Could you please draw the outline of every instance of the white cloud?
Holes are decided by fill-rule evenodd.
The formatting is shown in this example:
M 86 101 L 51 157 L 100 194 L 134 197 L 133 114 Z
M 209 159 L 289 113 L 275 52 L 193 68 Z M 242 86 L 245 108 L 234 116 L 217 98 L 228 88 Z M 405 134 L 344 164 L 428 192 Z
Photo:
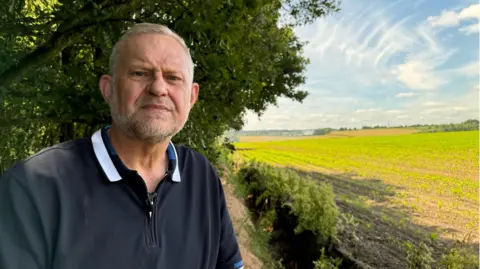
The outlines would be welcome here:
M 414 28 L 413 33 L 417 35 L 420 43 L 408 51 L 404 63 L 398 65 L 392 70 L 392 74 L 396 75 L 398 81 L 399 81 L 407 87 L 413 90 L 419 90 L 428 91 L 435 90 L 445 84 L 449 81 L 448 77 L 441 73 L 439 69 L 457 52 L 455 48 L 448 48 L 444 47 L 431 27 L 425 24 L 421 24 Z
M 368 105 L 362 98 L 338 97 L 324 96 L 314 91 L 311 95 L 304 100 L 302 104 L 286 98 L 280 98 L 278 102 L 278 106 L 271 106 L 260 118 L 252 112 L 248 111 L 245 116 L 246 123 L 245 130 L 266 129 L 311 129 L 332 126 L 332 123 L 339 122 L 350 109 L 359 105 Z
M 396 79 L 391 73 L 391 66 L 396 54 L 407 51 L 418 43 L 419 38 L 407 25 L 413 20 L 413 14 L 401 17 L 394 20 L 389 12 L 400 6 L 403 1 L 393 1 L 386 6 L 379 2 L 370 4 L 368 12 L 364 5 L 355 6 L 355 12 L 340 14 L 340 18 L 336 19 L 331 17 L 320 19 L 313 24 L 297 30 L 303 40 L 307 39 L 309 43 L 305 48 L 305 54 L 311 61 L 310 68 L 322 71 L 308 74 L 309 78 L 316 80 L 322 77 L 330 83 L 351 83 L 365 87 L 392 84 Z
M 427 22 L 433 27 L 447 27 L 458 26 L 462 21 L 480 20 L 480 4 L 473 4 L 457 12 L 449 10 L 443 10 L 440 16 L 431 16 L 427 18 Z M 459 31 L 464 33 L 468 35 L 480 32 L 479 31 L 479 25 L 478 21 L 476 23 L 460 28 Z
M 475 61 L 475 62 L 468 64 L 458 69 L 457 68 L 457 72 L 461 75 L 470 76 L 478 76 L 480 73 L 480 65 L 478 61 Z
M 480 19 L 480 4 L 474 4 L 464 9 L 460 12 L 459 17 L 462 19 Z
M 384 112 L 387 112 L 385 113 L 392 114 L 397 114 L 405 112 L 402 110 L 388 110 Z
M 427 21 L 433 26 L 455 26 L 459 24 L 460 22 L 459 14 L 453 11 L 450 11 L 444 10 L 441 14 L 440 16 L 431 16 L 427 18 Z
M 409 88 L 416 90 L 433 90 L 447 82 L 441 77 L 435 75 L 432 67 L 428 65 L 421 61 L 411 60 L 404 64 L 399 65 L 394 72 L 397 76 L 398 80 L 405 84 Z
M 376 112 L 382 110 L 378 108 L 370 108 L 368 109 L 359 109 L 354 112 L 357 113 L 361 113 L 372 112 Z
M 422 106 L 427 107 L 435 107 L 442 106 L 445 104 L 441 102 L 429 101 L 428 102 L 424 102 L 422 105 Z
M 422 8 L 432 3 L 421 4 L 422 0 L 403 0 L 391 1 L 386 6 L 384 1 L 371 0 L 366 4 L 353 1 L 346 2 L 338 16 L 330 16 L 317 21 L 313 24 L 295 30 L 301 41 L 308 41 L 308 45 L 304 48 L 304 56 L 310 59 L 310 64 L 307 68 L 307 86 L 301 88 L 309 91 L 310 95 L 301 104 L 282 97 L 277 107 L 273 106 L 266 111 L 260 120 L 250 114 L 245 129 L 307 129 L 325 127 L 360 127 L 364 125 L 391 125 L 425 123 L 445 123 L 446 119 L 457 122 L 470 118 L 478 117 L 478 87 L 466 95 L 465 87 L 471 88 L 475 79 L 478 85 L 479 66 L 477 62 L 468 63 L 478 54 L 473 53 L 477 48 L 462 40 L 469 37 L 462 35 L 455 35 L 453 31 L 440 31 L 436 28 L 457 26 L 466 33 L 478 14 L 474 12 L 476 6 L 450 10 L 450 15 L 443 15 L 447 10 L 438 17 L 427 18 L 429 8 Z
M 417 95 L 417 93 L 411 92 L 400 92 L 402 93 L 398 93 L 398 94 L 394 96 L 397 98 L 404 98 L 413 97 Z
M 468 110 L 468 108 L 464 106 L 455 106 L 451 107 L 452 110 L 457 111 L 464 111 Z

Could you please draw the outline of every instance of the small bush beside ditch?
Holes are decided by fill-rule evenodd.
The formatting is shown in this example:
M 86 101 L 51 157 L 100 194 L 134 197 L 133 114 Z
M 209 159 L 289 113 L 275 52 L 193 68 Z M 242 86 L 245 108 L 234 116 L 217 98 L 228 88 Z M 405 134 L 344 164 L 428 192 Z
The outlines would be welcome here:
M 409 269 L 428 269 L 432 268 L 431 266 L 434 261 L 432 257 L 432 248 L 428 246 L 422 242 L 417 246 L 409 242 L 405 243 L 407 255 L 406 258 Z
M 442 254 L 441 264 L 447 269 L 470 269 L 479 268 L 479 261 L 477 257 L 474 253 L 463 248 L 452 248 L 447 251 L 443 256 Z
M 325 254 L 325 250 L 323 247 L 321 250 L 321 255 L 319 259 L 314 262 L 314 269 L 338 269 L 342 261 L 340 258 L 335 258 L 327 257 Z

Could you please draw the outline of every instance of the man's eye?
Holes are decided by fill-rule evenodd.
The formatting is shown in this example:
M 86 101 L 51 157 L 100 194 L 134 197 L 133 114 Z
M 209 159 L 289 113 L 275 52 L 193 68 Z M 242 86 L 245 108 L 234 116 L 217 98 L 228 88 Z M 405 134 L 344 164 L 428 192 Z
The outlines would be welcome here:
M 177 81 L 175 80 L 180 80 L 180 78 L 176 76 L 173 75 L 169 75 L 168 74 L 167 79 Z
M 133 74 L 135 76 L 147 76 L 147 72 L 141 71 L 134 71 Z

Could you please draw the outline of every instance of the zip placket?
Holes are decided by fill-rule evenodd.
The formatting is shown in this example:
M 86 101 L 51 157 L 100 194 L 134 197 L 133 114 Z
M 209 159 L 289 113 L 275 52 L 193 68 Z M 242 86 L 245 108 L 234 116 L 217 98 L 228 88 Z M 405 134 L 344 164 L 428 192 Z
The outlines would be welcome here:
M 150 194 L 147 190 L 147 198 L 146 200 L 148 212 L 148 232 L 149 236 L 147 244 L 151 246 L 156 246 L 157 244 L 157 232 L 156 234 L 157 227 L 156 214 L 157 196 L 158 189 L 154 192 Z M 158 188 L 159 188 L 169 173 L 165 173 L 164 177 L 162 179 L 159 184 Z
M 156 201 L 157 193 L 148 193 L 147 196 L 148 212 L 150 220 L 152 216 L 152 214 L 155 210 Z
M 149 227 L 148 228 L 148 245 L 153 246 L 157 245 L 156 244 L 156 232 L 155 234 L 156 226 L 156 218 L 155 213 L 157 192 L 153 193 L 149 193 L 147 194 L 147 198 L 148 218 L 147 222 Z

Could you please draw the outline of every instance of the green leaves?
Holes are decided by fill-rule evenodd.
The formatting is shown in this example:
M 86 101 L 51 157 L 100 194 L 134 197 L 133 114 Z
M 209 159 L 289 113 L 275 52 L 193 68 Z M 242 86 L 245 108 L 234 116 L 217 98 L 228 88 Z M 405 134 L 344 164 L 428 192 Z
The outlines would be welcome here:
M 243 117 L 248 109 L 260 114 L 271 104 L 275 104 L 278 97 L 283 96 L 301 102 L 308 94 L 298 89 L 305 81 L 303 73 L 308 62 L 301 54 L 303 44 L 297 40 L 290 26 L 278 27 L 282 5 L 296 9 L 309 18 L 319 17 L 319 9 L 329 9 L 327 1 L 306 1 L 295 2 L 274 0 L 255 0 L 207 1 L 189 0 L 159 1 L 51 0 L 16 0 L 10 3 L 15 7 L 0 6 L 0 71 L 0 101 L 12 98 L 24 98 L 25 103 L 15 102 L 7 109 L 18 118 L 29 116 L 14 113 L 32 106 L 38 107 L 35 116 L 38 120 L 60 124 L 72 121 L 94 126 L 100 123 L 107 124 L 108 108 L 98 92 L 98 80 L 101 74 L 108 72 L 108 59 L 114 44 L 125 30 L 135 22 L 148 22 L 164 24 L 183 36 L 190 49 L 195 65 L 195 81 L 200 84 L 200 96 L 183 131 L 174 138 L 175 142 L 189 145 L 205 153 L 213 160 L 215 151 L 211 146 L 218 137 L 228 129 L 240 129 L 244 124 Z M 298 19 L 298 23 L 305 23 L 305 19 Z
M 330 13 L 339 11 L 338 4 L 339 1 L 335 0 L 286 0 L 281 3 L 283 7 L 289 14 L 293 18 L 286 23 L 291 26 L 297 26 L 305 24 L 312 23 L 316 18 L 324 16 Z
M 268 166 L 268 165 L 255 162 L 251 162 L 239 171 L 239 176 L 245 179 L 250 193 L 256 193 L 255 197 L 257 207 L 267 211 L 274 208 L 279 204 L 290 208 L 290 212 L 297 218 L 298 222 L 295 228 L 295 233 L 299 234 L 304 231 L 312 231 L 318 238 L 318 240 L 324 242 L 335 237 L 336 233 L 336 225 L 338 214 L 338 209 L 335 203 L 333 190 L 331 186 L 325 183 L 315 181 L 311 178 L 307 177 L 300 177 L 295 171 Z M 274 220 L 270 219 L 269 225 L 273 225 Z

